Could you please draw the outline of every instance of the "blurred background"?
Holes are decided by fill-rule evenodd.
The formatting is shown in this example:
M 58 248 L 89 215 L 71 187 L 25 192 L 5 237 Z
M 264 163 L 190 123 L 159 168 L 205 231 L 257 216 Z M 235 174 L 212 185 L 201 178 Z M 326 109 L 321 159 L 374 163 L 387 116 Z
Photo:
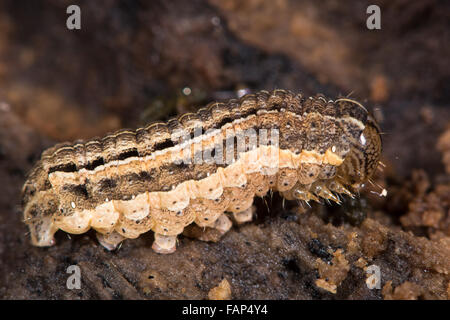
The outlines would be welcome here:
M 42 0 L 25 1 L 1 0 L 0 5 L 0 182 L 0 267 L 13 272 L 20 264 L 20 254 L 31 250 L 23 235 L 26 231 L 20 220 L 20 189 L 26 174 L 45 148 L 59 141 L 91 138 L 125 127 L 135 128 L 154 120 L 165 120 L 184 112 L 194 110 L 211 101 L 236 97 L 239 93 L 279 88 L 303 92 L 305 96 L 322 93 L 330 97 L 348 96 L 363 103 L 379 121 L 383 131 L 385 169 L 375 180 L 389 191 L 387 199 L 366 191 L 372 207 L 378 210 L 377 216 L 388 225 L 434 240 L 450 237 L 449 201 L 450 141 L 450 2 L 434 0 L 389 0 L 381 1 L 301 0 L 246 0 L 138 1 L 110 0 L 100 1 Z M 381 9 L 381 30 L 370 30 L 366 27 L 367 7 L 376 3 Z M 81 7 L 81 30 L 68 30 L 66 8 L 73 3 Z M 13 294 L 11 284 L 0 277 L 0 296 L 14 297 L 30 295 L 26 283 Z M 417 198 L 421 201 L 419 209 L 410 207 Z M 8 250 L 13 244 L 20 247 L 15 254 Z

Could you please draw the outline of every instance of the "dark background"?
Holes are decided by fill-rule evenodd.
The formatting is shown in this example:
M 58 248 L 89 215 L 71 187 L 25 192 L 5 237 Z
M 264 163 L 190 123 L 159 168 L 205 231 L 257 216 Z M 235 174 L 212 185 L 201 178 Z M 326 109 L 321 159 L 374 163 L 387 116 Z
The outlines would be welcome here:
M 450 179 L 444 168 L 450 161 L 450 138 L 443 135 L 449 124 L 450 86 L 450 2 L 437 0 L 353 1 L 327 0 L 173 1 L 15 1 L 3 0 L 0 7 L 0 298 L 82 299 L 101 298 L 207 298 L 207 292 L 224 278 L 230 282 L 233 298 L 288 299 L 317 299 L 448 298 L 450 257 Z M 68 237 L 62 231 L 57 234 L 57 246 L 45 249 L 31 247 L 21 220 L 20 190 L 28 171 L 44 149 L 59 141 L 85 139 L 124 127 L 135 128 L 152 120 L 166 119 L 214 100 L 235 97 L 238 89 L 255 90 L 281 88 L 313 95 L 320 92 L 332 98 L 349 95 L 371 109 L 383 128 L 385 170 L 377 174 L 376 181 L 388 190 L 388 198 L 373 195 L 381 189 L 369 186 L 362 194 L 368 219 L 357 227 L 344 218 L 330 225 L 330 215 L 353 209 L 318 206 L 310 210 L 283 209 L 276 198 L 267 207 L 259 204 L 257 222 L 235 228 L 216 244 L 181 237 L 177 253 L 167 256 L 156 255 L 150 248 L 153 236 L 151 232 L 134 241 L 126 241 L 119 251 L 111 253 L 98 246 L 92 234 Z M 336 295 L 319 288 L 314 284 L 319 277 L 316 259 L 328 260 L 327 254 L 318 255 L 316 238 L 327 253 L 343 247 L 350 269 L 337 267 L 330 272 L 341 281 Z M 360 258 L 382 266 L 383 290 L 368 290 L 365 284 L 365 272 L 354 263 Z M 82 290 L 66 290 L 66 268 L 74 263 L 82 268 Z M 81 30 L 68 30 L 66 9 L 71 3 L 81 6 Z M 368 30 L 366 8 L 371 3 L 381 7 L 381 30 Z M 350 242 L 353 232 L 359 235 L 357 248 L 353 251 Z M 193 92 L 187 96 L 181 92 L 186 86 Z M 440 151 L 436 146 L 441 135 Z

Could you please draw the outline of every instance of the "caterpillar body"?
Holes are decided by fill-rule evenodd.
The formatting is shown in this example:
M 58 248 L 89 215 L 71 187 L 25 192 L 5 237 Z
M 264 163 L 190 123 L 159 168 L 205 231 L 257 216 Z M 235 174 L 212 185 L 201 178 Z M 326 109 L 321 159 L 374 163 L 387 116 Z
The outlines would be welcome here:
M 158 122 L 136 130 L 123 130 L 91 141 L 59 144 L 45 151 L 30 173 L 22 191 L 24 219 L 30 230 L 32 244 L 38 246 L 54 245 L 54 233 L 59 230 L 75 234 L 87 232 L 91 228 L 95 229 L 100 243 L 111 251 L 126 238 L 135 238 L 151 229 L 155 234 L 153 249 L 160 253 L 172 253 L 176 247 L 176 237 L 191 223 L 216 229 L 223 233 L 229 230 L 232 224 L 227 214 L 232 214 L 237 222 L 251 221 L 251 207 L 255 196 L 263 196 L 270 190 L 279 192 L 285 198 L 305 201 L 325 199 L 339 202 L 339 194 L 352 195 L 372 174 L 378 165 L 381 149 L 380 131 L 375 121 L 361 104 L 351 99 L 343 98 L 332 101 L 321 95 L 307 98 L 286 90 L 275 90 L 271 92 L 262 91 L 223 103 L 214 102 L 194 113 L 185 114 L 166 123 Z

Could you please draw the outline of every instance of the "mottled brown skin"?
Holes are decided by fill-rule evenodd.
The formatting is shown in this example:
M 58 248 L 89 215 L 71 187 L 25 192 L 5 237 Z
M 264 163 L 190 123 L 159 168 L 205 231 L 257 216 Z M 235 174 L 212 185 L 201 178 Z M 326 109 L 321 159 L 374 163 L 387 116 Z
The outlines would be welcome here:
M 135 130 L 123 130 L 99 139 L 71 144 L 60 144 L 46 150 L 31 172 L 23 188 L 24 218 L 30 229 L 33 245 L 53 245 L 53 235 L 57 230 L 56 224 L 80 210 L 94 210 L 98 205 L 113 200 L 116 206 L 123 205 L 114 229 L 95 227 L 103 238 L 115 237 L 111 248 L 124 238 L 134 238 L 151 229 L 155 232 L 160 244 L 173 240 L 164 238 L 176 235 L 183 231 L 184 226 L 194 222 L 201 226 L 223 227 L 225 221 L 219 218 L 226 211 L 236 213 L 247 210 L 251 206 L 254 195 L 263 196 L 271 189 L 279 192 L 288 199 L 308 200 L 329 199 L 339 202 L 338 193 L 352 194 L 346 187 L 353 190 L 369 178 L 378 165 L 381 148 L 381 140 L 378 126 L 359 103 L 349 99 L 329 100 L 320 95 L 310 98 L 282 90 L 270 92 L 263 91 L 223 103 L 213 103 L 193 114 L 186 114 L 165 123 L 157 123 Z M 221 197 L 215 200 L 199 197 L 191 200 L 186 208 L 176 211 L 150 206 L 150 214 L 143 219 L 129 218 L 127 205 L 136 195 L 155 192 L 168 192 L 185 181 L 201 181 L 221 168 L 226 168 L 227 164 L 204 163 L 198 164 L 180 164 L 161 160 L 143 161 L 144 157 L 172 148 L 178 144 L 170 138 L 176 130 L 183 129 L 191 133 L 201 125 L 204 131 L 211 129 L 221 129 L 228 124 L 234 125 L 239 119 L 247 119 L 239 124 L 236 134 L 247 129 L 279 129 L 279 150 L 289 150 L 294 156 L 308 152 L 323 157 L 332 150 L 332 156 L 344 160 L 339 166 L 325 163 L 303 163 L 297 168 L 281 168 L 275 175 L 247 174 L 247 181 L 243 186 L 225 187 Z M 61 181 L 49 178 L 70 173 L 74 178 Z M 80 225 L 79 233 L 86 232 L 85 228 Z M 102 168 L 107 168 L 97 173 L 93 170 Z M 138 212 L 148 210 L 144 208 L 137 208 Z M 139 160 L 126 162 L 135 157 Z

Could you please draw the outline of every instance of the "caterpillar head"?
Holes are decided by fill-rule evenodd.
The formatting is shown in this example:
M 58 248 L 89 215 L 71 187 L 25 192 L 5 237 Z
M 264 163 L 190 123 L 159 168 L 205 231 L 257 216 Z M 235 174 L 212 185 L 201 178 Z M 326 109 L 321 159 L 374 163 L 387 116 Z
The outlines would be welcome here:
M 340 168 L 340 174 L 346 183 L 357 189 L 367 180 L 372 176 L 377 167 L 378 167 L 382 149 L 382 143 L 380 134 L 380 130 L 378 125 L 373 117 L 369 115 L 367 121 L 366 125 L 357 142 L 353 143 L 351 149 Z

